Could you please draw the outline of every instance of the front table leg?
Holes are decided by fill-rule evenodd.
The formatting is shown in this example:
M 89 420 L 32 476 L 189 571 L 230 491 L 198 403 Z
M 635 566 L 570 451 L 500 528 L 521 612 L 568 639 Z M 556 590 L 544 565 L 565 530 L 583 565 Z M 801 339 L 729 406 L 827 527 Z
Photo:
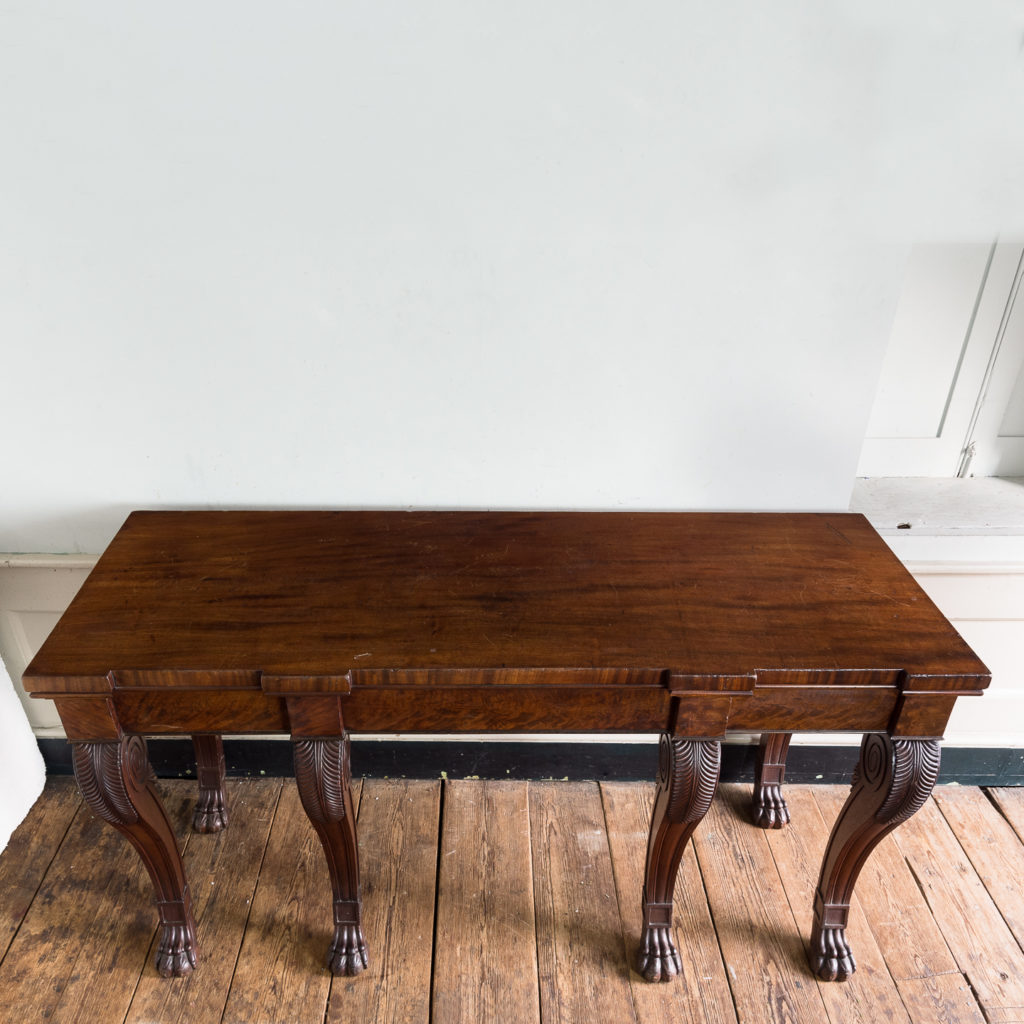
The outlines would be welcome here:
M 361 903 L 355 817 L 350 788 L 349 743 L 347 737 L 331 738 L 300 738 L 293 740 L 295 772 L 300 798 L 325 851 L 332 884 L 334 905 L 334 937 L 327 955 L 327 965 L 334 975 L 356 975 L 367 967 L 367 953 L 361 920 Z
M 673 893 L 679 866 L 687 841 L 710 807 L 717 786 L 720 770 L 721 746 L 718 740 L 690 740 L 663 734 L 661 739 L 659 777 L 649 836 L 643 895 L 643 931 L 636 969 L 649 981 L 668 981 L 683 970 L 674 940 L 672 925 Z
M 910 817 L 926 803 L 938 776 L 940 757 L 938 740 L 895 739 L 883 734 L 868 734 L 864 738 L 851 792 L 834 825 L 824 857 L 814 902 L 814 919 L 810 946 L 811 966 L 819 978 L 826 981 L 845 980 L 855 971 L 855 964 L 845 934 L 853 888 L 860 871 L 871 852 L 884 836 Z
M 126 835 L 143 860 L 154 886 L 160 922 L 160 934 L 156 957 L 156 968 L 162 976 L 185 976 L 195 968 L 197 960 L 196 932 L 189 891 L 173 830 L 153 781 L 144 739 L 132 734 L 118 741 L 73 743 L 74 772 L 85 801 L 94 813 Z

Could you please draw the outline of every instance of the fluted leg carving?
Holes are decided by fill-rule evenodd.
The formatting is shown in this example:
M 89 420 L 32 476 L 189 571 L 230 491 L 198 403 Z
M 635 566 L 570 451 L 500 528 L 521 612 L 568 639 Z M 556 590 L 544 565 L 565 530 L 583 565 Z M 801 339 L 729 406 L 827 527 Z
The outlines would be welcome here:
M 868 734 L 864 738 L 851 792 L 834 825 L 825 854 L 815 896 L 810 956 L 812 969 L 822 981 L 845 980 L 857 969 L 845 935 L 853 889 L 860 871 L 871 852 L 883 837 L 921 808 L 927 800 L 938 776 L 940 757 L 938 740 L 895 739 L 883 734 Z
M 225 762 L 221 736 L 214 734 L 197 734 L 192 737 L 196 759 L 199 790 L 192 823 L 194 831 L 201 833 L 216 833 L 227 827 L 228 815 L 224 790 Z
M 95 814 L 125 834 L 140 855 L 153 883 L 160 922 L 160 935 L 156 957 L 156 968 L 162 976 L 182 976 L 191 972 L 197 964 L 196 932 L 189 891 L 174 833 L 156 788 L 148 760 L 145 741 L 140 736 L 126 736 L 121 741 L 73 743 L 73 760 L 75 775 L 85 801 Z
M 753 824 L 765 829 L 778 829 L 789 823 L 790 816 L 781 788 L 784 781 L 785 766 L 791 735 L 787 733 L 766 733 L 761 736 L 755 768 L 755 778 L 752 805 Z
M 346 738 L 300 738 L 293 741 L 296 779 L 301 800 L 325 851 L 332 884 L 334 907 L 334 937 L 327 955 L 327 964 L 332 973 L 338 975 L 356 975 L 367 967 L 367 953 L 361 921 L 361 903 L 355 818 L 350 789 L 349 744 Z
M 687 842 L 710 807 L 718 782 L 720 770 L 721 748 L 717 740 L 688 740 L 664 734 L 661 739 L 659 778 L 652 816 L 647 852 L 643 900 L 643 930 L 636 968 L 649 981 L 668 981 L 683 970 L 674 940 L 672 922 L 674 888 L 680 862 Z

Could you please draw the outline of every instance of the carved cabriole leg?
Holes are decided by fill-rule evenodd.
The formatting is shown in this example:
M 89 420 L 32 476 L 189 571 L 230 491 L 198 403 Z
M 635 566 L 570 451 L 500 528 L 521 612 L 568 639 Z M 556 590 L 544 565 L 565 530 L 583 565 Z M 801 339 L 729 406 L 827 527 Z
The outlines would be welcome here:
M 327 738 L 314 737 L 293 739 L 296 779 L 302 803 L 325 850 L 332 884 L 334 908 L 334 937 L 327 956 L 327 964 L 334 975 L 356 975 L 367 967 L 367 951 L 362 927 L 358 856 L 354 811 L 350 788 L 349 743 L 347 737 Z
M 847 979 L 855 970 L 855 963 L 845 936 L 850 901 L 856 880 L 870 853 L 883 837 L 921 808 L 927 800 L 938 776 L 940 757 L 938 740 L 894 739 L 884 734 L 868 734 L 864 738 L 851 792 L 834 825 L 825 854 L 814 902 L 814 921 L 811 938 L 811 965 L 818 977 L 827 981 Z
M 228 816 L 224 792 L 225 762 L 221 736 L 214 734 L 197 734 L 192 737 L 197 766 L 199 792 L 192 823 L 195 831 L 201 833 L 218 833 L 228 825 Z
M 752 810 L 754 824 L 765 829 L 778 829 L 789 823 L 790 817 L 781 787 L 784 780 L 786 758 L 791 737 L 789 733 L 766 733 L 761 736 L 757 754 Z
M 74 771 L 85 801 L 95 814 L 125 834 L 141 856 L 153 883 L 160 920 L 160 934 L 156 957 L 156 968 L 162 976 L 182 976 L 191 973 L 197 962 L 196 933 L 190 895 L 174 833 L 154 784 L 144 740 L 134 734 L 117 741 L 73 743 Z
M 667 981 L 681 972 L 681 962 L 674 940 L 672 927 L 673 893 L 679 866 L 687 841 L 710 807 L 717 785 L 720 771 L 721 747 L 718 740 L 689 740 L 665 734 L 661 737 L 659 779 L 650 828 L 643 895 L 643 931 L 636 969 L 649 981 Z

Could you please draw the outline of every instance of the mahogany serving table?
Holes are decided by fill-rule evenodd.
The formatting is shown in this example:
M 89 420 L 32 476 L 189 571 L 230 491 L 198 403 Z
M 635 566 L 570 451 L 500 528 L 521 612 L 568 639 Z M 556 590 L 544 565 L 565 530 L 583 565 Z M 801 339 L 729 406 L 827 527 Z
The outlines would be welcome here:
M 334 933 L 327 961 L 333 973 L 356 974 L 365 966 L 355 822 L 349 787 L 348 732 L 458 732 L 661 733 L 660 769 L 648 843 L 638 968 L 649 980 L 666 980 L 681 970 L 672 930 L 672 891 L 684 846 L 710 806 L 719 776 L 720 742 L 730 731 L 763 733 L 753 802 L 756 823 L 776 828 L 788 820 L 780 787 L 789 735 L 795 731 L 865 732 L 852 790 L 830 836 L 815 897 L 811 966 L 823 980 L 845 979 L 855 968 L 845 934 L 850 897 L 861 866 L 880 839 L 924 804 L 938 776 L 940 739 L 957 697 L 982 692 L 990 674 L 862 517 L 846 514 L 288 512 L 136 512 L 129 517 L 23 676 L 30 694 L 54 699 L 73 749 L 76 778 L 90 807 L 134 843 L 153 879 L 161 928 L 156 964 L 163 975 L 183 975 L 196 965 L 195 924 L 179 851 L 148 764 L 144 734 L 194 735 L 201 784 L 195 826 L 208 832 L 225 826 L 221 733 L 290 733 L 300 798 L 326 852 L 334 898 Z

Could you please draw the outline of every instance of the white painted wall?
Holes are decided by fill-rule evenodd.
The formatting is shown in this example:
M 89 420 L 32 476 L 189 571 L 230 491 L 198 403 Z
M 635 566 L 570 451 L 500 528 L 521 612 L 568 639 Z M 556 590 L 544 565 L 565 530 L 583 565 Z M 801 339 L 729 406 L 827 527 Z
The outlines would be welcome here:
M 469 0 L 215 4 L 56 1 L 4 6 L 0 34 L 0 371 L 3 375 L 0 551 L 100 551 L 130 507 L 212 505 L 845 508 L 900 282 L 907 241 L 923 234 L 991 236 L 1019 216 L 1014 176 L 1024 142 L 1005 126 L 1024 122 L 1016 13 L 999 3 L 665 3 L 487 4 Z

